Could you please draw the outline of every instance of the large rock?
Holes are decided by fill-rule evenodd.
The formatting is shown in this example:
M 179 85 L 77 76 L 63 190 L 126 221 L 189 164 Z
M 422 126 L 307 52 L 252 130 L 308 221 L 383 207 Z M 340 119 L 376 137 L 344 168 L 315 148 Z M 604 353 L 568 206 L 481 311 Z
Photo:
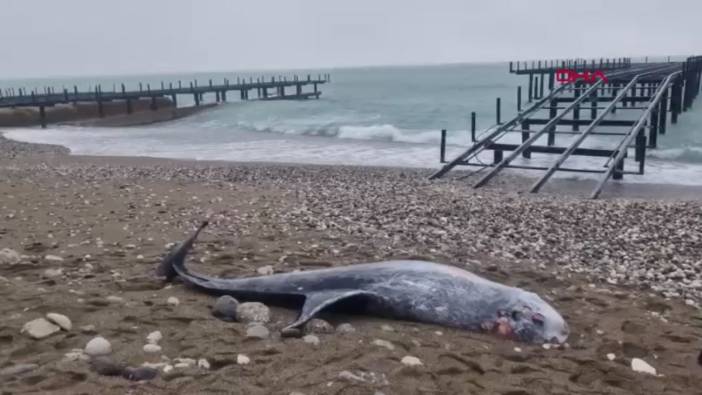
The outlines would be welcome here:
M 90 340 L 87 344 L 85 348 L 85 353 L 90 356 L 96 356 L 107 355 L 111 353 L 112 351 L 110 342 L 104 338 L 99 336 Z
M 270 321 L 270 310 L 267 306 L 262 303 L 258 302 L 246 302 L 238 305 L 236 313 L 239 320 L 243 322 L 250 323 L 252 322 L 267 323 Z
M 27 333 L 31 337 L 35 339 L 42 339 L 47 337 L 54 333 L 60 331 L 60 327 L 50 322 L 43 318 L 39 318 L 28 322 L 23 326 L 21 333 Z
M 239 302 L 234 298 L 228 295 L 225 295 L 218 298 L 215 304 L 212 309 L 212 314 L 216 317 L 222 320 L 227 321 L 237 321 L 237 310 L 239 306 Z
M 58 326 L 66 331 L 70 331 L 72 328 L 72 324 L 70 320 L 67 316 L 61 314 L 55 313 L 48 313 L 46 316 L 47 319 Z
M 246 333 L 246 338 L 259 339 L 265 339 L 269 337 L 270 331 L 264 326 L 258 323 L 254 323 L 247 328 Z
M 0 265 L 6 264 L 10 265 L 18 263 L 21 259 L 20 255 L 14 250 L 8 248 L 4 248 L 0 250 Z

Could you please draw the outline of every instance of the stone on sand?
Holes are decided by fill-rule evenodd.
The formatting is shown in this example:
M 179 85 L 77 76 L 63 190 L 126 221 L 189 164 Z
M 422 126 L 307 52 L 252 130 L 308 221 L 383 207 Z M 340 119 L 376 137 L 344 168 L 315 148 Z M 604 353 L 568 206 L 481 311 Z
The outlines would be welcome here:
M 62 328 L 54 324 L 43 318 L 39 318 L 28 322 L 22 327 L 21 333 L 27 333 L 31 337 L 35 339 L 42 339 L 47 337 L 57 332 Z
M 63 273 L 63 269 L 61 268 L 53 269 L 49 268 L 51 269 L 47 269 L 43 272 L 43 276 L 46 278 L 53 278 L 61 276 Z
M 110 342 L 101 336 L 97 336 L 89 341 L 86 345 L 84 350 L 87 355 L 92 356 L 99 356 L 111 354 L 112 350 Z
M 419 358 L 412 356 L 407 355 L 409 356 L 406 356 L 401 359 L 401 363 L 406 366 L 414 367 L 415 366 L 422 366 L 423 364 Z
M 374 345 L 385 348 L 389 350 L 394 350 L 395 347 L 394 346 L 391 342 L 384 340 L 380 339 L 376 339 L 371 343 Z
M 61 257 L 56 255 L 47 255 L 43 258 L 47 261 L 54 262 L 62 262 L 65 260 Z
M 250 323 L 252 322 L 267 323 L 270 321 L 270 310 L 267 306 L 262 303 L 258 302 L 246 302 L 238 305 L 236 313 L 239 320 L 243 322 Z
M 326 321 L 321 319 L 312 319 L 306 324 L 305 328 L 307 332 L 319 334 L 329 334 L 334 332 L 334 327 Z
M 4 248 L 0 250 L 0 265 L 6 264 L 10 265 L 18 263 L 21 259 L 21 256 L 14 250 L 8 248 Z
M 317 336 L 313 335 L 307 335 L 303 337 L 303 341 L 314 346 L 316 346 L 320 344 L 320 340 Z
M 172 296 L 167 299 L 167 304 L 171 305 L 172 306 L 178 306 L 180 303 L 179 299 L 176 297 Z
M 69 332 L 72 328 L 72 324 L 70 320 L 67 316 L 61 314 L 55 313 L 46 313 L 46 318 L 53 323 L 57 325 L 62 329 Z
M 147 335 L 146 339 L 149 344 L 158 344 L 163 337 L 161 332 L 159 331 L 153 331 Z
M 158 376 L 158 370 L 153 368 L 147 367 L 142 366 L 137 368 L 127 367 L 122 372 L 122 377 L 132 381 L 144 381 L 153 379 Z
M 274 274 L 274 270 L 272 266 L 270 265 L 265 265 L 267 266 L 263 266 L 257 269 L 257 273 L 264 276 Z
M 156 344 L 150 343 L 143 346 L 143 351 L 147 353 L 160 353 L 162 349 L 161 346 L 160 346 Z
M 202 369 L 209 370 L 211 365 L 210 364 L 205 358 L 199 358 L 197 362 L 197 366 Z
M 258 323 L 255 323 L 247 327 L 246 334 L 246 338 L 261 339 L 265 339 L 269 337 L 270 331 L 264 326 Z
M 212 311 L 213 316 L 225 321 L 237 321 L 237 310 L 239 303 L 236 299 L 229 295 L 225 295 L 218 298 L 213 306 Z
M 338 333 L 352 333 L 356 331 L 356 329 L 349 323 L 343 323 L 339 325 L 338 325 L 336 329 L 337 334 Z
M 110 358 L 105 356 L 97 356 L 90 359 L 90 365 L 91 369 L 101 375 L 106 376 L 121 376 L 125 368 L 122 364 L 116 362 Z
M 237 357 L 237 364 L 242 365 L 246 365 L 250 363 L 250 358 L 247 356 L 243 354 L 238 354 Z
M 642 373 L 650 374 L 655 376 L 657 373 L 656 369 L 649 364 L 643 360 L 638 358 L 633 358 L 631 362 L 631 367 L 634 371 Z

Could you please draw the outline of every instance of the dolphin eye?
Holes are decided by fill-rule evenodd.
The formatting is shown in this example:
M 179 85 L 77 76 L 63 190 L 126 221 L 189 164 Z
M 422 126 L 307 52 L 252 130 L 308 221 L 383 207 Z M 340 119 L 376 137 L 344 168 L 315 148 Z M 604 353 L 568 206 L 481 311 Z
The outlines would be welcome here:
M 536 324 L 540 326 L 543 326 L 545 322 L 545 317 L 541 314 L 537 313 L 532 316 L 532 321 Z
M 516 310 L 515 310 L 511 312 L 511 317 L 514 321 L 518 321 L 521 320 L 522 316 L 522 314 L 520 311 Z

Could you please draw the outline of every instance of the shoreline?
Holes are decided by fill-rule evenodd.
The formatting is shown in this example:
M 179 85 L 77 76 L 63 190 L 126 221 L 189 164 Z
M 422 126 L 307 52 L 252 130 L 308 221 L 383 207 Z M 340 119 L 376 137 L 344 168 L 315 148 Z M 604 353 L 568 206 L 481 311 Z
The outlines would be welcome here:
M 255 166 L 274 166 L 312 168 L 338 167 L 383 170 L 401 170 L 415 172 L 426 178 L 437 169 L 430 168 L 391 166 L 369 166 L 334 164 L 321 164 L 290 162 L 208 160 L 124 155 L 90 155 L 72 154 L 68 147 L 50 144 L 30 143 L 9 139 L 4 134 L 0 127 L 0 157 L 8 152 L 8 147 L 2 148 L 3 144 L 10 146 L 9 151 L 16 150 L 30 156 L 37 154 L 71 158 L 77 161 L 98 162 L 102 160 L 116 161 L 123 165 L 131 163 L 157 164 L 160 162 L 199 167 L 208 166 L 226 167 L 250 165 Z M 547 196 L 552 195 L 587 200 L 590 191 L 595 184 L 595 180 L 554 178 L 545 186 L 539 194 L 532 195 L 527 192 L 528 188 L 537 178 L 511 169 L 507 170 L 484 189 L 497 190 L 526 197 L 531 196 Z M 633 182 L 615 182 L 611 180 L 606 185 L 599 199 L 605 200 L 618 199 L 630 199 L 676 201 L 702 201 L 702 185 L 664 184 Z M 183 112 L 173 118 L 166 119 L 151 113 L 149 117 L 132 119 L 134 115 L 85 120 L 71 125 L 86 127 L 127 127 L 158 123 L 164 123 L 194 114 L 218 106 L 214 104 L 198 107 L 185 107 Z M 450 174 L 446 179 L 453 180 L 462 180 L 469 185 L 472 171 L 467 169 L 459 169 Z

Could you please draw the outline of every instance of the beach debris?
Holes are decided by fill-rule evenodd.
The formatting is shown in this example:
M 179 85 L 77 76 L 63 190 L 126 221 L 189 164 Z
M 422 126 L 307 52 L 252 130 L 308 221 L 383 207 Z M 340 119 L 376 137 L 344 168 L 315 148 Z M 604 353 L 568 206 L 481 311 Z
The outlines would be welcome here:
M 348 333 L 352 333 L 356 331 L 355 327 L 354 327 L 349 323 L 341 323 L 343 324 L 339 324 L 336 328 L 336 332 L 339 333 L 343 334 Z
M 257 273 L 260 275 L 270 275 L 274 274 L 274 271 L 273 266 L 269 265 L 265 265 L 265 266 L 260 267 L 257 269 Z
M 606 353 L 606 358 L 610 361 L 614 361 L 616 359 L 616 355 L 613 353 L 608 353 L 607 355 Z
M 0 264 L 12 265 L 17 263 L 21 261 L 21 256 L 14 250 L 8 248 L 4 248 L 0 250 Z
M 417 366 L 422 366 L 423 364 L 419 358 L 412 356 L 407 355 L 409 356 L 406 356 L 401 359 L 401 363 L 406 366 L 414 367 Z
M 21 333 L 26 333 L 31 337 L 35 339 L 42 339 L 47 337 L 61 330 L 59 326 L 55 325 L 47 320 L 43 318 L 38 318 L 28 322 L 22 327 Z
M 248 326 L 246 332 L 246 337 L 256 339 L 265 339 L 269 337 L 270 331 L 264 326 L 259 323 L 255 323 Z
M 321 319 L 312 319 L 306 324 L 305 328 L 307 332 L 319 334 L 329 334 L 334 332 L 334 327 L 326 321 Z
M 86 345 L 84 350 L 86 354 L 93 357 L 98 356 L 106 355 L 111 354 L 112 350 L 110 342 L 101 336 L 97 336 L 90 340 Z
M 199 358 L 201 359 L 198 359 L 197 364 L 198 367 L 205 370 L 209 370 L 211 366 L 207 359 L 203 358 Z
M 54 262 L 62 262 L 65 260 L 61 257 L 56 255 L 47 255 L 43 258 L 47 261 Z
M 645 361 L 641 359 L 637 358 L 633 358 L 631 361 L 631 369 L 637 372 L 644 373 L 656 376 L 657 374 L 657 370 Z
M 173 306 L 178 306 L 180 303 L 179 299 L 176 297 L 172 296 L 167 299 L 167 304 Z
M 314 346 L 318 346 L 320 344 L 320 340 L 317 336 L 313 335 L 307 335 L 302 338 L 304 342 L 310 344 Z
M 238 305 L 236 313 L 239 320 L 246 323 L 256 322 L 263 323 L 268 323 L 270 320 L 270 310 L 267 306 L 262 303 L 258 302 L 246 302 Z
M 390 342 L 385 340 L 380 339 L 376 339 L 372 341 L 372 343 L 373 345 L 385 348 L 389 350 L 393 350 L 395 349 L 394 345 Z
M 160 346 L 157 344 L 150 343 L 143 346 L 143 351 L 147 353 L 160 353 L 162 350 L 161 346 Z
M 147 343 L 152 344 L 157 344 L 162 340 L 163 336 L 161 332 L 157 330 L 150 333 L 146 336 Z
M 158 376 L 158 370 L 148 367 L 141 367 L 134 368 L 130 367 L 124 368 L 121 375 L 126 379 L 133 381 L 145 381 L 153 379 Z
M 212 313 L 215 317 L 224 321 L 237 321 L 237 310 L 239 303 L 236 299 L 229 295 L 225 295 L 218 298 L 215 303 L 212 309 Z
M 247 355 L 243 354 L 238 354 L 237 357 L 237 364 L 242 365 L 246 365 L 250 363 L 251 361 L 249 357 Z
M 61 314 L 55 313 L 46 313 L 46 318 L 53 323 L 57 325 L 62 329 L 69 332 L 72 328 L 72 324 L 70 320 L 67 316 Z
M 18 364 L 10 366 L 0 369 L 0 377 L 6 377 L 17 376 L 34 370 L 40 366 L 36 364 Z

